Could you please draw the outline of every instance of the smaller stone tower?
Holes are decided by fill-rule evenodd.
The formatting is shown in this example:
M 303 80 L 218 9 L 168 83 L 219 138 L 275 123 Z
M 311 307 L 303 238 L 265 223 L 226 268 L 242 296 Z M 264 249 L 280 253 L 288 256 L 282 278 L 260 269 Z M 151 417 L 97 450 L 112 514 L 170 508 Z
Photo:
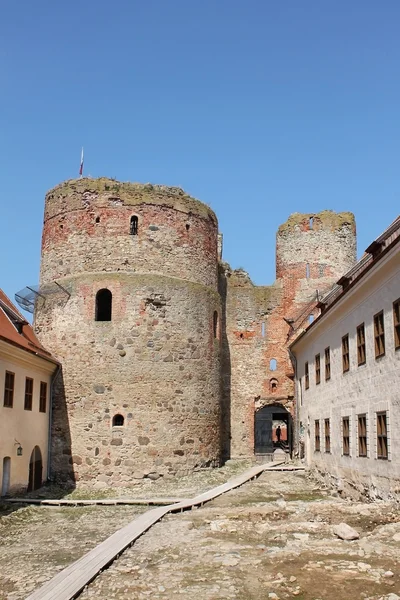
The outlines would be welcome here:
M 356 232 L 354 215 L 348 212 L 338 213 L 326 210 L 316 214 L 305 214 L 295 213 L 278 229 L 276 248 L 276 279 L 282 281 L 285 299 L 291 304 L 301 305 L 310 300 L 312 294 L 318 290 L 322 292 L 331 286 L 345 272 L 353 266 L 356 260 Z
M 331 211 L 324 211 L 317 214 L 294 214 L 278 229 L 276 241 L 276 281 L 270 286 L 260 287 L 253 284 L 245 272 L 225 270 L 226 292 L 226 340 L 225 363 L 230 366 L 229 377 L 225 378 L 223 391 L 224 430 L 229 432 L 229 450 L 232 458 L 249 457 L 259 452 L 273 452 L 272 424 L 275 418 L 282 418 L 287 424 L 289 445 L 293 446 L 292 423 L 296 413 L 294 402 L 293 368 L 287 347 L 318 313 L 318 298 L 329 290 L 340 277 L 353 266 L 356 260 L 356 236 L 354 216 L 350 213 L 335 213 Z

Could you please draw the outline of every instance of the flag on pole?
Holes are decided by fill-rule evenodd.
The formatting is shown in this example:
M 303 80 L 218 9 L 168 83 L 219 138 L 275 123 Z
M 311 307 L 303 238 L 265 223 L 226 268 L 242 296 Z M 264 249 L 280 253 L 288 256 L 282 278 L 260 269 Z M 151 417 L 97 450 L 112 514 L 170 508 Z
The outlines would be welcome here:
M 83 173 L 84 159 L 84 155 L 83 146 L 81 152 L 81 157 L 79 173 L 80 177 L 82 177 Z

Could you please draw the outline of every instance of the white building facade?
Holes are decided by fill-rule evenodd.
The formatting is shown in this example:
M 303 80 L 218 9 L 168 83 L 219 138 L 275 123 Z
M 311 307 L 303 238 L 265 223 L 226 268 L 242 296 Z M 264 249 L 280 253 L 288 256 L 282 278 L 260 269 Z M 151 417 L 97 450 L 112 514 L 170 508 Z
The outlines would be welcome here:
M 0 290 L 0 458 L 0 496 L 17 492 L 31 491 L 40 487 L 47 478 L 50 421 L 51 415 L 51 391 L 52 379 L 57 370 L 58 363 L 45 351 L 36 338 L 31 327 L 23 318 L 4 293 Z
M 365 255 L 320 304 L 321 314 L 291 346 L 296 366 L 296 393 L 298 434 L 307 465 L 328 476 L 338 487 L 381 498 L 400 494 L 400 217 L 367 250 Z

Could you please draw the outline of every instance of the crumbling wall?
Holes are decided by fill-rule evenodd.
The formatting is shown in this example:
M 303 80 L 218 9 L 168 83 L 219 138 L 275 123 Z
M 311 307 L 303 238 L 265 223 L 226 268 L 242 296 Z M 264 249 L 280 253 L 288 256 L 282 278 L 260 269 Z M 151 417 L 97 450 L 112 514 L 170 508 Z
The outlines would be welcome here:
M 251 456 L 254 452 L 254 412 L 268 404 L 283 405 L 295 419 L 293 368 L 287 347 L 318 312 L 317 301 L 356 261 L 356 237 L 354 216 L 350 213 L 335 213 L 331 211 L 324 211 L 317 214 L 294 214 L 278 229 L 276 248 L 276 281 L 272 286 L 258 287 L 253 285 L 247 273 L 241 270 L 232 272 L 225 268 L 227 280 L 226 317 L 226 335 L 229 345 L 231 372 L 229 393 L 231 418 L 231 456 Z

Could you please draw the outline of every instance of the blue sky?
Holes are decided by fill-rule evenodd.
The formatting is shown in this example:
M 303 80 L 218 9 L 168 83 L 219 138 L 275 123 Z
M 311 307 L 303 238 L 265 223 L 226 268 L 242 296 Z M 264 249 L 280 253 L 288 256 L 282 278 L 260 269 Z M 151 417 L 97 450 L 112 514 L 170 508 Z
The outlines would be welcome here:
M 44 194 L 61 181 L 78 175 L 81 144 L 85 149 L 85 174 L 127 180 L 178 185 L 216 210 L 224 240 L 224 257 L 234 267 L 244 267 L 257 285 L 274 282 L 276 228 L 293 212 L 316 212 L 326 208 L 352 211 L 356 214 L 360 252 L 399 214 L 400 119 L 400 46 L 398 40 L 400 5 L 399 1 L 341 0 L 288 0 L 284 2 L 265 0 L 132 0 L 65 2 L 23 0 L 3 3 L 0 27 L 0 65 L 1 257 L 0 286 L 11 296 L 22 287 L 38 281 Z

